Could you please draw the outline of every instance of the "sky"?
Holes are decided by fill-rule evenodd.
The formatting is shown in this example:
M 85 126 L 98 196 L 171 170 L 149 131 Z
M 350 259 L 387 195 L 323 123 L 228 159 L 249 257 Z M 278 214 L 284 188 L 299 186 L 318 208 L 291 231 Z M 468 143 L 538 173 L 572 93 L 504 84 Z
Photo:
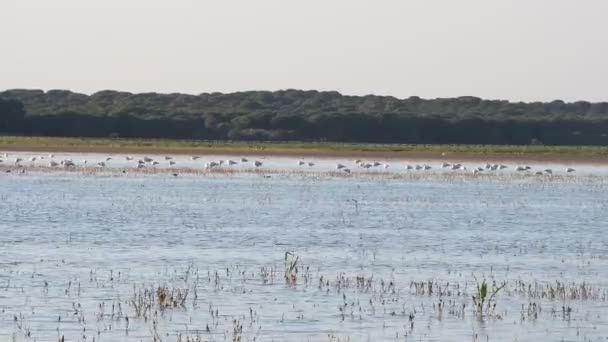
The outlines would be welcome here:
M 427 98 L 465 96 L 522 101 L 578 100 L 608 101 L 608 1 L 604 0 L 309 0 L 170 0 L 2 0 L 0 15 L 0 90 L 17 88 L 64 89 L 86 93 L 109 89 L 136 92 L 191 93 L 255 90 L 304 89 L 333 90 L 352 95 L 389 95 L 401 98 L 416 96 Z

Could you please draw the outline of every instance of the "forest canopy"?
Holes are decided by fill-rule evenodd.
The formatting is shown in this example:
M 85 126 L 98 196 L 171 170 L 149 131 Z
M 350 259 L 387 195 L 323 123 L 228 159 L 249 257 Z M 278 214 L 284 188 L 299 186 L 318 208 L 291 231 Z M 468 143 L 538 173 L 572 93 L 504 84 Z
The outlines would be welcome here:
M 224 93 L 206 93 L 198 95 L 146 93 L 137 94 L 107 90 L 88 95 L 62 90 L 49 91 L 16 89 L 0 92 L 0 134 L 82 137 L 116 137 L 233 140 L 277 140 L 445 144 L 540 144 L 563 145 L 608 145 L 608 102 L 592 103 L 583 101 L 568 103 L 561 101 L 524 103 L 499 100 L 487 100 L 470 96 L 454 98 L 423 99 L 415 96 L 403 99 L 387 96 L 346 96 L 334 91 L 327 92 L 294 90 Z

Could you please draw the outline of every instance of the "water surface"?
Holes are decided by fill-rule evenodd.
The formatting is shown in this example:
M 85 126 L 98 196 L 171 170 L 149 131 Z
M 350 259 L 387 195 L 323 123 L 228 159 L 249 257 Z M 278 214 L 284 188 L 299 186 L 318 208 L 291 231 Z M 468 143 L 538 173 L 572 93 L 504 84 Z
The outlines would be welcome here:
M 277 174 L 269 178 L 253 174 L 201 176 L 191 175 L 82 175 L 40 172 L 0 175 L 0 340 L 33 341 L 81 340 L 112 341 L 179 341 L 191 337 L 206 341 L 230 341 L 238 337 L 243 341 L 395 341 L 451 341 L 455 340 L 504 341 L 602 341 L 608 338 L 607 297 L 608 281 L 608 199 L 606 182 L 602 177 L 581 180 L 577 176 L 540 180 L 534 177 L 497 180 L 433 177 L 420 180 L 365 178 L 343 178 Z M 183 306 L 162 310 L 155 306 L 150 317 L 137 317 L 132 299 L 141 291 L 160 286 L 189 291 Z M 496 307 L 482 316 L 475 314 L 471 298 L 478 282 L 485 278 L 491 284 L 508 283 L 495 297 Z M 292 251 L 299 257 L 296 285 L 287 285 L 283 277 L 285 251 Z M 549 298 L 537 289 L 564 283 L 570 296 Z M 414 283 L 425 283 L 425 292 L 416 291 Z M 357 287 L 357 276 L 366 284 Z M 435 292 L 428 293 L 429 281 Z

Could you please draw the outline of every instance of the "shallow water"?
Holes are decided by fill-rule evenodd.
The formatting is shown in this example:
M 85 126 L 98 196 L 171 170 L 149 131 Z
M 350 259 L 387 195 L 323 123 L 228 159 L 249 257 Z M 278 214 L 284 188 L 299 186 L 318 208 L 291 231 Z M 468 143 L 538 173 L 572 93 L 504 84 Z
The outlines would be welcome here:
M 255 170 L 311 173 L 316 172 L 331 172 L 344 173 L 344 169 L 348 169 L 352 174 L 391 174 L 395 175 L 412 174 L 472 174 L 477 167 L 482 169 L 479 175 L 534 175 L 539 172 L 546 176 L 608 176 L 608 166 L 595 164 L 570 164 L 566 165 L 557 163 L 535 162 L 518 163 L 489 159 L 483 162 L 462 161 L 448 157 L 440 159 L 418 160 L 397 159 L 387 160 L 353 160 L 342 158 L 305 158 L 297 159 L 289 157 L 267 156 L 250 157 L 220 156 L 194 156 L 176 155 L 172 156 L 156 155 L 138 155 L 86 153 L 66 153 L 46 154 L 27 152 L 15 152 L 10 151 L 0 153 L 0 167 L 18 169 L 63 169 L 62 161 L 69 160 L 74 163 L 76 169 L 92 171 L 115 170 L 137 170 L 138 161 L 142 161 L 143 170 L 151 172 L 157 171 L 186 170 L 202 172 L 212 170 L 243 172 Z M 485 168 L 489 165 L 502 165 L 507 168 L 492 171 Z M 522 172 L 516 171 L 518 166 L 530 166 L 529 170 Z M 462 167 L 456 170 L 451 169 L 454 164 L 458 164 Z M 370 167 L 359 166 L 356 161 L 372 166 Z M 207 167 L 212 163 L 223 163 L 211 168 Z M 56 162 L 57 166 L 49 167 L 51 161 Z M 254 166 L 254 160 L 262 164 L 258 167 Z M 337 169 L 338 164 L 344 165 L 343 169 Z M 451 165 L 446 167 L 441 164 L 447 162 Z M 567 172 L 568 168 L 572 168 L 575 172 Z M 417 166 L 422 169 L 416 170 Z M 422 168 L 428 166 L 427 170 Z
M 152 341 L 155 336 L 165 342 L 199 336 L 201 341 L 231 341 L 238 337 L 243 341 L 395 341 L 451 341 L 455 340 L 502 341 L 602 341 L 608 338 L 608 223 L 608 186 L 603 177 L 582 182 L 575 176 L 545 181 L 530 179 L 468 179 L 451 182 L 441 177 L 418 180 L 403 180 L 276 175 L 270 179 L 251 174 L 217 175 L 212 177 L 156 175 L 103 176 L 42 173 L 0 175 L 0 341 L 57 341 L 61 335 L 68 341 Z M 132 300 L 137 292 L 164 285 L 189 291 L 183 305 L 162 310 L 156 305 L 148 317 L 138 317 Z M 475 313 L 471 299 L 477 283 L 484 279 L 506 285 L 495 297 L 496 308 L 481 315 Z M 285 284 L 284 275 L 284 252 L 293 250 L 298 257 L 296 285 Z M 533 289 L 564 282 L 570 295 L 551 297 Z M 411 282 L 425 282 L 423 295 Z M 357 286 L 356 277 L 364 277 L 364 285 Z M 432 281 L 434 292 L 428 295 L 428 281 Z M 298 160 L 286 160 L 292 166 Z

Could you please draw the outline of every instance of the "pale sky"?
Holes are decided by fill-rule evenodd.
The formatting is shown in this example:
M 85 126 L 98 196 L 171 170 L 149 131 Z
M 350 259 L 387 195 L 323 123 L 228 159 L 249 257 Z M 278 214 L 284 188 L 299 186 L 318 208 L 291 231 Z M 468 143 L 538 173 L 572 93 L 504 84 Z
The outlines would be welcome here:
M 487 98 L 531 101 L 552 99 L 608 101 L 608 0 L 602 0 L 300 0 L 36 0 L 0 0 L 0 90 L 15 88 L 66 89 L 87 93 L 108 89 L 136 92 L 182 92 L 194 94 L 216 91 L 299 89 L 337 90 L 345 94 L 360 95 L 371 94 L 407 97 L 414 95 L 429 98 L 471 95 Z

